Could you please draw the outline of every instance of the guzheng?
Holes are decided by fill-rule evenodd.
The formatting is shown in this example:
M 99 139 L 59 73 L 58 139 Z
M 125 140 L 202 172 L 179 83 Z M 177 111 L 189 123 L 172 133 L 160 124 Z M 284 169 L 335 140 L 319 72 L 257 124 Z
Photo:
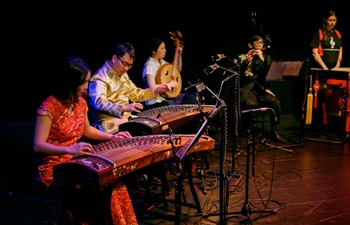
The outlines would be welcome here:
M 94 145 L 94 153 L 91 155 L 85 155 L 73 157 L 69 162 L 59 164 L 53 167 L 54 181 L 59 183 L 66 182 L 96 188 L 103 189 L 104 185 L 115 182 L 120 177 L 152 164 L 174 157 L 172 146 L 169 141 L 170 136 L 166 134 L 159 134 L 155 135 L 139 136 L 134 137 L 104 142 Z M 196 143 L 189 149 L 188 154 L 200 151 L 210 150 L 214 148 L 214 139 L 203 134 Z M 188 134 L 174 134 L 172 137 L 175 150 L 175 154 L 183 146 L 192 141 L 196 135 Z
M 198 121 L 202 118 L 201 111 L 202 110 L 205 116 L 207 115 L 214 109 L 215 105 L 203 105 L 200 111 L 198 104 L 181 104 L 179 105 L 173 105 L 158 107 L 152 109 L 146 110 L 142 112 L 137 114 L 135 118 L 128 121 L 119 125 L 119 130 L 122 131 L 124 130 L 129 132 L 133 136 L 145 135 L 158 134 L 164 133 L 170 129 L 168 128 L 174 129 L 176 128 L 192 122 Z

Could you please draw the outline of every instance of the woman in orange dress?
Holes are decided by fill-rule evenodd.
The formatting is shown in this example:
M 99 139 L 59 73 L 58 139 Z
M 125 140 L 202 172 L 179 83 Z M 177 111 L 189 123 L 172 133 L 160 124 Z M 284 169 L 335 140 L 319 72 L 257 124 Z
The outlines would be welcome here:
M 58 70 L 58 75 L 50 96 L 42 102 L 37 112 L 34 142 L 34 150 L 38 153 L 43 154 L 43 164 L 39 166 L 39 177 L 48 189 L 53 183 L 53 166 L 69 161 L 73 156 L 93 153 L 93 147 L 90 143 L 82 141 L 82 136 L 92 140 L 105 141 L 132 137 L 128 132 L 121 132 L 114 134 L 109 134 L 99 130 L 90 125 L 87 114 L 88 110 L 87 104 L 85 99 L 91 74 L 90 70 L 86 62 L 82 59 L 78 57 L 68 57 L 63 61 Z M 113 186 L 112 192 L 110 198 L 110 205 L 111 217 L 114 225 L 125 225 L 138 224 L 136 218 L 131 200 L 125 185 L 121 181 L 117 181 Z M 65 192 L 61 200 L 66 204 L 67 213 L 71 215 L 75 223 L 84 224 L 91 224 L 94 219 L 94 202 L 97 196 L 90 196 L 85 194 L 77 189 L 74 194 L 68 197 Z M 79 212 L 78 218 L 75 218 L 75 212 Z M 64 199 L 70 199 L 66 203 Z

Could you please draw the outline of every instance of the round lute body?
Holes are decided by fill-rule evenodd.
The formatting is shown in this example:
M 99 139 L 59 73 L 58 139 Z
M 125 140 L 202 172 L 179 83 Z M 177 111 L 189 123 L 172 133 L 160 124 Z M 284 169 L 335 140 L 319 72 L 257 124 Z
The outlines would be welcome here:
M 174 59 L 173 63 L 169 64 L 165 64 L 161 66 L 160 67 L 157 72 L 156 79 L 156 83 L 159 84 L 163 84 L 168 83 L 173 80 L 177 82 L 178 82 L 179 86 L 177 87 L 173 87 L 171 90 L 161 93 L 161 97 L 162 96 L 166 98 L 175 98 L 180 94 L 182 87 L 182 80 L 181 75 L 178 69 L 177 70 L 178 64 L 178 62 L 179 54 L 177 50 L 174 55 Z M 175 33 L 169 32 L 171 35 L 171 39 L 175 40 L 175 45 L 176 47 L 181 45 L 181 41 L 180 41 L 179 37 L 182 37 L 181 33 L 178 31 L 173 32 Z
M 161 84 L 168 83 L 172 80 L 174 80 L 179 83 L 179 86 L 177 87 L 173 87 L 171 90 L 161 93 L 162 96 L 166 98 L 175 98 L 180 94 L 182 85 L 182 80 L 180 72 L 176 68 L 173 64 L 164 64 L 159 68 L 158 73 L 156 77 L 156 83 Z

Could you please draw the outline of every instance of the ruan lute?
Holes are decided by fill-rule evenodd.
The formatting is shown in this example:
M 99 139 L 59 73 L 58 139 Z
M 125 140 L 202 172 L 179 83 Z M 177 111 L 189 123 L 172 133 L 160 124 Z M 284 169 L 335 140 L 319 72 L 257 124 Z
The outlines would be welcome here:
M 178 69 L 177 70 L 178 64 L 179 52 L 176 50 L 174 55 L 174 59 L 172 63 L 162 65 L 158 70 L 156 77 L 156 83 L 159 84 L 163 84 L 168 83 L 172 80 L 175 80 L 179 85 L 178 87 L 174 87 L 170 90 L 162 93 L 161 95 L 166 98 L 175 98 L 180 94 L 182 87 L 182 80 L 181 75 Z M 183 37 L 182 36 L 181 32 L 177 31 L 173 31 L 175 32 L 169 32 L 171 36 L 171 39 L 175 41 L 175 50 L 178 46 L 182 46 L 183 42 L 179 39 Z

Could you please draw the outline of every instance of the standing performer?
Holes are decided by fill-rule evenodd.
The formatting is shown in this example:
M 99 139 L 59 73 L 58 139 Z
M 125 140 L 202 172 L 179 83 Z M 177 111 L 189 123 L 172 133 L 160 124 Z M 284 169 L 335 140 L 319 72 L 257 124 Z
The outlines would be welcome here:
M 57 79 L 51 96 L 44 100 L 37 111 L 37 115 L 34 139 L 34 148 L 35 152 L 44 154 L 43 160 L 44 162 L 38 169 L 40 179 L 48 189 L 53 182 L 53 167 L 58 164 L 68 162 L 73 156 L 93 153 L 93 147 L 89 142 L 79 141 L 83 136 L 93 140 L 105 141 L 132 137 L 128 132 L 121 132 L 113 135 L 101 131 L 90 125 L 87 114 L 88 109 L 87 104 L 83 96 L 87 95 L 88 84 L 91 74 L 90 69 L 83 59 L 76 57 L 68 57 L 62 64 L 57 75 Z M 101 209 L 96 209 L 95 204 L 101 196 L 92 192 L 81 191 L 77 188 L 76 190 L 69 190 L 72 192 L 63 193 L 62 200 L 63 205 L 72 216 L 75 224 L 94 224 L 94 221 L 98 220 L 96 212 Z M 110 202 L 111 217 L 114 225 L 138 225 L 131 200 L 126 187 L 120 179 L 113 184 Z
M 342 41 L 341 34 L 335 27 L 337 23 L 337 17 L 335 11 L 327 11 L 323 18 L 322 28 L 319 28 L 314 34 L 311 43 L 311 50 L 314 60 L 314 67 L 319 68 L 325 70 L 338 70 L 341 66 L 343 54 L 343 47 Z M 328 127 L 328 122 L 329 112 L 333 110 L 335 104 L 339 104 L 339 100 L 342 95 L 342 90 L 333 90 L 335 91 L 329 90 L 324 90 L 324 96 L 319 95 L 320 99 L 318 100 L 322 105 L 322 123 Z M 326 84 L 333 85 L 339 85 L 339 84 L 343 87 L 347 87 L 346 81 L 342 80 L 332 79 L 326 79 Z M 350 130 L 350 120 L 348 115 L 346 129 L 348 133 Z M 350 105 L 348 102 L 347 107 L 348 112 L 350 109 Z M 341 107 L 337 106 L 334 108 L 338 108 L 340 113 L 340 108 Z M 333 100 L 336 98 L 335 102 Z
M 311 44 L 312 52 L 313 57 L 316 63 L 315 66 L 316 66 L 325 70 L 329 70 L 335 68 L 340 68 L 342 60 L 343 53 L 342 42 L 341 36 L 339 31 L 335 29 L 337 22 L 337 17 L 335 11 L 327 11 L 327 14 L 323 17 L 323 21 L 322 28 L 319 29 L 314 33 Z

